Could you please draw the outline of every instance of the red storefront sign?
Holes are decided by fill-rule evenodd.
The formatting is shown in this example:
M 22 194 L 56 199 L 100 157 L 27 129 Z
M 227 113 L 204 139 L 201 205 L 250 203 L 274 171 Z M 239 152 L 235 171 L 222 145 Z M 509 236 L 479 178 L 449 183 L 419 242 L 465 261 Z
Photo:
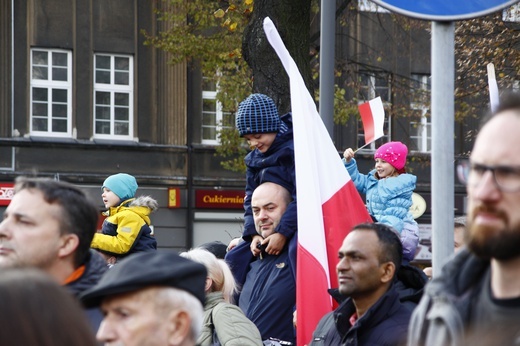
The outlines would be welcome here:
M 0 206 L 5 206 L 9 205 L 9 204 L 12 199 L 14 195 L 14 184 L 12 183 L 0 183 Z
M 241 190 L 196 190 L 195 204 L 196 208 L 226 209 L 243 209 L 243 205 L 245 193 Z

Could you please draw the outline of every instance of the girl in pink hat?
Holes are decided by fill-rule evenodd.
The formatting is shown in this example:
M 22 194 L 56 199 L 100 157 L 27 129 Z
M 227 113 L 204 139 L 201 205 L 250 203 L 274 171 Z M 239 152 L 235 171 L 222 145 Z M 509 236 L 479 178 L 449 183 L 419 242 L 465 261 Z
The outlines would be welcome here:
M 412 194 L 416 186 L 416 176 L 405 172 L 405 166 L 408 151 L 406 145 L 400 142 L 389 142 L 378 148 L 374 154 L 375 168 L 366 175 L 359 173 L 352 148 L 345 149 L 343 161 L 359 193 L 365 194 L 367 210 L 375 221 L 389 225 L 400 233 L 403 246 L 403 259 L 409 262 L 413 259 L 418 242 L 418 226 L 409 210 L 412 204 Z

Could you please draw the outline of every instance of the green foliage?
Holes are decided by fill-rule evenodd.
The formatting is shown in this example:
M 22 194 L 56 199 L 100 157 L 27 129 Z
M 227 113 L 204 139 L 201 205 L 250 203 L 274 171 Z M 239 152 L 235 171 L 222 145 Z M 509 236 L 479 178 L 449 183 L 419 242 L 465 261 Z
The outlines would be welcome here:
M 242 57 L 242 41 L 243 33 L 250 20 L 253 9 L 253 0 L 187 0 L 158 0 L 156 14 L 159 19 L 158 33 L 145 33 L 146 44 L 170 53 L 172 64 L 187 62 L 200 68 L 204 76 L 212 78 L 218 85 L 217 99 L 222 104 L 224 112 L 234 114 L 240 101 L 252 92 L 252 72 Z M 500 89 L 511 88 L 520 70 L 520 33 L 515 25 L 503 22 L 499 13 L 476 19 L 456 22 L 456 63 L 457 73 L 455 97 L 456 101 L 455 119 L 462 122 L 468 115 L 473 117 L 487 107 L 488 99 L 486 63 L 494 62 Z M 401 100 L 402 104 L 390 104 L 389 116 L 415 118 L 419 114 L 409 106 L 413 101 L 428 106 L 430 94 L 413 83 L 409 75 L 403 76 L 384 69 L 386 58 L 376 47 L 364 47 L 365 42 L 359 41 L 360 51 L 369 52 L 365 60 L 350 58 L 336 61 L 336 82 L 334 94 L 334 123 L 346 125 L 351 117 L 359 117 L 358 101 L 366 101 L 360 96 L 363 92 L 359 77 L 359 71 L 388 76 L 392 90 L 392 100 Z M 245 171 L 243 157 L 249 151 L 235 129 L 224 128 L 220 133 L 221 145 L 216 148 L 216 155 L 223 157 L 222 166 L 233 171 Z M 394 25 L 394 32 L 388 32 L 389 38 L 406 37 L 407 33 L 421 30 L 429 31 L 430 23 L 393 14 L 380 14 L 381 18 L 391 15 Z M 348 0 L 338 2 L 336 21 L 348 31 L 348 26 L 358 20 L 357 2 Z M 309 59 L 316 84 L 319 76 L 319 61 L 316 47 L 310 47 Z M 312 14 L 318 13 L 319 2 L 315 0 L 311 3 Z M 385 21 L 379 20 L 381 27 Z M 318 45 L 316 40 L 310 44 Z M 316 100 L 320 97 L 317 90 Z M 317 32 L 313 37 L 320 37 Z
M 201 69 L 202 75 L 209 78 L 218 85 L 217 100 L 221 103 L 223 112 L 234 114 L 239 103 L 252 92 L 252 76 L 251 71 L 242 57 L 241 49 L 243 32 L 249 20 L 253 7 L 253 0 L 208 1 L 204 0 L 164 0 L 157 3 L 156 15 L 160 23 L 157 34 L 142 32 L 146 39 L 145 44 L 170 53 L 170 63 L 175 64 L 187 61 Z M 243 141 L 236 130 L 225 128 L 219 133 L 222 145 L 217 147 L 216 154 L 225 158 L 220 164 L 225 168 L 234 171 L 245 171 L 243 157 L 247 151 L 243 145 Z
M 244 139 L 240 138 L 237 128 L 223 128 L 220 132 L 220 137 L 221 145 L 217 146 L 215 155 L 223 157 L 224 159 L 221 163 L 222 167 L 232 171 L 245 173 L 246 169 L 244 158 L 248 151 Z
M 506 22 L 502 19 L 502 11 L 490 15 L 474 19 L 457 22 L 455 30 L 456 78 L 456 94 L 457 110 L 456 117 L 459 121 L 465 116 L 481 113 L 483 109 L 488 109 L 489 97 L 487 74 L 487 63 L 494 63 L 499 90 L 511 89 L 517 81 L 520 63 L 520 32 L 516 23 Z M 514 11 L 517 7 L 511 7 L 506 11 Z M 517 18 L 519 13 L 513 13 Z
M 159 2 L 156 14 L 160 24 L 156 35 L 143 31 L 146 44 L 170 53 L 170 63 L 174 64 L 182 62 L 195 63 L 201 69 L 203 76 L 212 78 L 219 85 L 219 92 L 216 98 L 222 103 L 224 112 L 233 112 L 238 102 L 250 93 L 252 89 L 251 72 L 241 55 L 242 36 L 244 29 L 248 22 L 253 6 L 253 0 L 210 1 L 204 0 L 164 0 Z

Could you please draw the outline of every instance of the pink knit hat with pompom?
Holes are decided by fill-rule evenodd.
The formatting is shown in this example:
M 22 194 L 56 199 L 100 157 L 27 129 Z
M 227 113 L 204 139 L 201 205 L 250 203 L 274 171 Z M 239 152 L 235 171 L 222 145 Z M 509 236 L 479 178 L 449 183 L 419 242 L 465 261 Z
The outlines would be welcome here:
M 376 151 L 374 155 L 374 159 L 379 158 L 389 163 L 398 170 L 402 170 L 406 163 L 406 159 L 408 151 L 406 145 L 400 142 L 389 142 L 379 147 Z

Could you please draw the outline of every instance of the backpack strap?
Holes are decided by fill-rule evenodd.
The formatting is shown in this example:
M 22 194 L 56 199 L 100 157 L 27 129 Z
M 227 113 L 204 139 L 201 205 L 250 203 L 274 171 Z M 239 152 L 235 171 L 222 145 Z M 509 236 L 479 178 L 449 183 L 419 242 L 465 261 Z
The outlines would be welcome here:
M 212 310 L 210 316 L 210 322 L 212 334 L 212 346 L 220 346 L 221 344 L 219 340 L 213 320 L 214 318 L 214 314 L 216 314 L 216 311 L 220 305 L 221 308 L 225 302 L 219 302 Z

